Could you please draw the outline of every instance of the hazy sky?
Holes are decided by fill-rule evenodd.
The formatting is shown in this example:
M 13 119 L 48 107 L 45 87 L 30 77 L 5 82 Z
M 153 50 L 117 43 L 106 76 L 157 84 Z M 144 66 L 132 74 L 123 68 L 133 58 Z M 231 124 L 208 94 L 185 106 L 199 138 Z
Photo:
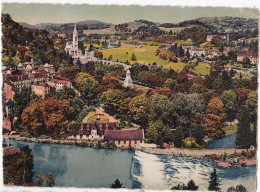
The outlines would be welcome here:
M 47 23 L 61 23 L 76 22 L 86 20 L 97 20 L 115 24 L 133 21 L 137 19 L 145 19 L 151 21 L 163 23 L 167 22 L 176 23 L 184 20 L 193 19 L 201 17 L 224 16 L 230 16 L 250 18 L 258 18 L 258 13 L 257 9 L 242 8 L 204 7 L 182 7 L 160 6 L 147 6 L 143 7 L 139 6 L 121 6 L 81 5 L 73 5 L 67 4 L 63 5 L 59 4 L 26 4 L 6 3 L 2 5 L 2 12 L 10 14 L 14 21 L 19 22 L 26 22 L 30 24 Z

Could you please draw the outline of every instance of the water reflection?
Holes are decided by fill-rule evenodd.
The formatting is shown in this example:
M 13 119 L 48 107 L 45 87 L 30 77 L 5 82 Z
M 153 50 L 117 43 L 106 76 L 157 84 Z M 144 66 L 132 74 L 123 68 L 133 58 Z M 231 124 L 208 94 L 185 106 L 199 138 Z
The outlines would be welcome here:
M 207 190 L 210 172 L 215 167 L 222 183 L 221 188 L 224 192 L 228 187 L 240 184 L 246 187 L 248 191 L 255 191 L 256 185 L 256 166 L 224 168 L 216 167 L 210 160 L 188 157 L 181 157 L 149 154 L 138 151 L 124 150 L 111 150 L 97 149 L 85 147 L 53 144 L 33 143 L 21 141 L 10 140 L 10 144 L 20 147 L 27 145 L 31 148 L 34 158 L 35 168 L 34 183 L 40 170 L 43 171 L 46 177 L 49 171 L 53 172 L 56 178 L 56 185 L 66 187 L 98 188 L 102 187 L 106 188 L 118 178 L 125 188 L 162 189 L 169 189 L 180 182 L 185 183 L 192 179 L 199 185 L 199 190 Z
M 227 135 L 222 138 L 218 139 L 215 139 L 209 142 L 205 147 L 206 148 L 234 148 L 236 147 L 235 142 L 236 138 L 236 134 L 229 134 L 231 135 Z
M 138 173 L 138 167 L 140 170 L 140 166 L 133 166 L 134 161 L 133 157 L 134 151 L 130 150 L 111 150 L 97 149 L 85 147 L 64 145 L 41 143 L 35 143 L 22 141 L 10 140 L 10 144 L 20 147 L 27 145 L 31 148 L 33 153 L 35 166 L 34 173 L 34 182 L 36 182 L 37 175 L 42 170 L 45 176 L 52 171 L 56 178 L 56 186 L 65 186 L 91 188 L 105 187 L 106 189 L 117 178 L 122 182 L 124 187 L 129 188 L 139 188 L 143 185 L 132 176 L 132 172 Z M 132 167 L 136 167 L 133 170 Z

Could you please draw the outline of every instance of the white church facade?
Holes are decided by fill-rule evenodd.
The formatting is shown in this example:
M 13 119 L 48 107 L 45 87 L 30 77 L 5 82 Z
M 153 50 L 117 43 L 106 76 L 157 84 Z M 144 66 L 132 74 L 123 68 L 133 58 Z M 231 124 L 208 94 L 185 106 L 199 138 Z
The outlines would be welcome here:
M 86 64 L 89 61 L 97 61 L 97 60 L 96 56 L 95 58 L 92 52 L 89 52 L 88 46 L 86 46 L 85 50 L 85 54 L 83 54 L 81 50 L 78 47 L 78 33 L 76 27 L 76 23 L 74 26 L 73 37 L 73 41 L 68 41 L 66 44 L 65 50 L 73 59 L 74 63 L 76 63 L 79 59 L 82 64 Z

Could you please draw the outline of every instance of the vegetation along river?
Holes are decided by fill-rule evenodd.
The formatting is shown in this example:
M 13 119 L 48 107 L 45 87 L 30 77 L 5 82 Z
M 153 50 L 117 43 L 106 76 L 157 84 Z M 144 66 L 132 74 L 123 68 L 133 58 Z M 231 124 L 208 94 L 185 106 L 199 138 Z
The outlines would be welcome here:
M 223 168 L 214 166 L 215 164 L 206 159 L 202 159 L 190 157 L 183 157 L 160 155 L 148 154 L 140 151 L 124 150 L 109 150 L 67 145 L 63 145 L 44 143 L 36 143 L 9 139 L 7 143 L 20 147 L 27 145 L 31 148 L 34 158 L 34 181 L 36 184 L 36 177 L 41 170 L 46 176 L 50 171 L 53 172 L 56 178 L 56 186 L 66 187 L 97 188 L 99 187 L 106 188 L 117 178 L 122 182 L 124 187 L 129 188 L 158 189 L 171 189 L 171 187 L 181 182 L 186 183 L 192 178 L 199 187 L 199 190 L 207 190 L 209 178 L 209 176 L 214 167 L 216 168 L 221 181 L 221 189 L 224 191 L 231 186 L 235 186 L 241 184 L 246 187 L 248 192 L 252 192 L 256 190 L 256 166 Z

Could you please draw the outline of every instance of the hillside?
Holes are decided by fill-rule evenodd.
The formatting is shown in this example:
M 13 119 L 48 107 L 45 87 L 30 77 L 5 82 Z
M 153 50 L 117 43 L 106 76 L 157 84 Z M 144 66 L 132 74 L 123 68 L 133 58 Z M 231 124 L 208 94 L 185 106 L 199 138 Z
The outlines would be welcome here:
M 2 55 L 2 63 L 5 65 L 10 67 L 17 64 L 21 62 L 29 61 L 33 59 L 39 63 L 49 63 L 53 64 L 56 68 L 64 61 L 65 55 L 63 52 L 64 48 L 64 44 L 56 44 L 56 48 L 58 46 L 60 47 L 55 49 L 54 40 L 48 37 L 48 32 L 41 30 L 29 29 L 22 26 L 18 23 L 12 20 L 11 16 L 8 14 L 2 14 L 1 21 L 2 19 L 2 40 L 3 44 Z
M 48 31 L 52 31 L 50 30 L 57 31 L 66 32 L 63 30 L 67 30 L 68 28 L 72 28 L 74 27 L 74 23 L 40 23 L 35 25 L 31 25 L 27 23 L 23 22 L 19 23 L 21 25 L 24 27 L 31 29 L 39 29 L 43 30 L 45 29 Z M 87 20 L 83 21 L 80 21 L 76 23 L 76 24 L 81 26 L 82 28 L 87 29 L 99 29 L 106 28 L 110 26 L 110 24 L 108 23 L 103 22 L 94 20 Z

